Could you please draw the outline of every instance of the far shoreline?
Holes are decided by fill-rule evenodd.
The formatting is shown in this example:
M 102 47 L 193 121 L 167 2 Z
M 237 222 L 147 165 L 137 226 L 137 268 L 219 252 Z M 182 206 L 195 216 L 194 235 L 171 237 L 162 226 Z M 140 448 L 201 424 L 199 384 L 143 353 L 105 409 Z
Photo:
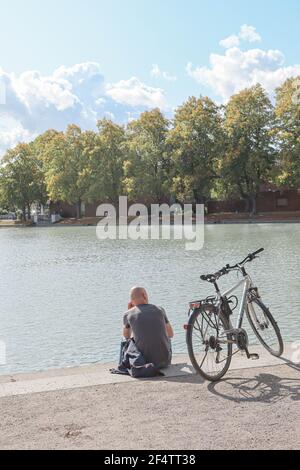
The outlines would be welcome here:
M 300 223 L 300 211 L 295 212 L 290 212 L 286 213 L 282 212 L 264 213 L 258 214 L 255 216 L 247 216 L 241 213 L 237 214 L 233 213 L 212 214 L 205 217 L 205 225 L 232 225 L 251 224 L 249 225 L 258 224 L 285 224 Z M 37 224 L 30 222 L 23 223 L 19 221 L 0 221 L 0 229 L 17 228 L 31 228 L 66 227 L 96 227 L 101 218 L 93 217 L 84 217 L 81 219 L 69 218 L 63 219 L 59 222 L 52 224 Z

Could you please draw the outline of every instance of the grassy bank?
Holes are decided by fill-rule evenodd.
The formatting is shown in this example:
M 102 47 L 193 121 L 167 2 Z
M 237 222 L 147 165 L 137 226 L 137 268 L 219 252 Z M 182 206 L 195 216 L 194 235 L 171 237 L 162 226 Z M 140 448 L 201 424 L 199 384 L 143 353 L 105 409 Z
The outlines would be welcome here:
M 246 213 L 228 213 L 210 214 L 205 217 L 205 224 L 214 224 L 255 223 L 300 223 L 300 211 L 296 211 L 294 212 L 268 212 L 256 214 L 254 217 Z M 58 226 L 96 226 L 101 219 L 98 217 L 84 217 L 81 219 L 69 218 L 63 219 L 55 225 Z M 4 221 L 0 221 L 0 228 L 25 227 L 31 227 L 36 225 L 32 222 L 28 220 L 26 223 L 19 221 L 2 220 Z M 133 220 L 133 218 L 129 218 L 128 221 Z
M 24 222 L 11 220 L 0 220 L 0 228 L 15 228 L 30 227 L 34 226 L 34 223 L 31 221 Z
M 250 216 L 249 214 L 243 213 L 235 214 L 237 213 L 229 213 L 211 214 L 204 218 L 207 224 L 244 223 L 269 223 L 292 222 L 300 222 L 300 211 L 296 212 L 278 212 L 261 213 L 254 216 Z M 64 226 L 96 226 L 101 219 L 96 217 L 87 217 L 79 220 L 77 219 L 64 219 L 57 225 Z

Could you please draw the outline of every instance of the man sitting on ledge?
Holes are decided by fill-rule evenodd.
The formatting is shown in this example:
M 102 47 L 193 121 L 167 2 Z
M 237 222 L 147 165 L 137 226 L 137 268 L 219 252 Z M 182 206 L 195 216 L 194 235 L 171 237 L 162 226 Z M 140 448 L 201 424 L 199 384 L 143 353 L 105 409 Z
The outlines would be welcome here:
M 142 353 L 146 361 L 153 364 L 158 369 L 167 368 L 171 363 L 172 358 L 171 341 L 174 335 L 173 329 L 167 317 L 165 310 L 149 303 L 148 295 L 145 289 L 141 287 L 133 287 L 130 292 L 130 301 L 128 305 L 129 310 L 125 313 L 123 321 L 123 337 L 128 340 L 133 337 L 138 350 Z

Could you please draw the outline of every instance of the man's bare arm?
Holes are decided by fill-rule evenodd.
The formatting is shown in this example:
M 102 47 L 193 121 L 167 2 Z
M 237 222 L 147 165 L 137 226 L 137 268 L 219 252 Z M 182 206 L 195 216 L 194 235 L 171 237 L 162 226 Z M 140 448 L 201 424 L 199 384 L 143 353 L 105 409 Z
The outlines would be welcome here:
M 132 331 L 131 328 L 125 328 L 124 326 L 123 331 L 123 337 L 126 339 L 130 339 L 132 335 Z
M 166 326 L 166 330 L 169 338 L 172 339 L 174 336 L 174 331 L 170 323 L 167 323 Z
M 132 331 L 128 323 L 128 326 L 124 326 L 123 329 L 123 337 L 126 339 L 130 339 L 132 336 Z M 128 310 L 131 310 L 134 306 L 132 302 L 130 301 L 128 304 Z M 127 323 L 127 320 L 126 321 Z

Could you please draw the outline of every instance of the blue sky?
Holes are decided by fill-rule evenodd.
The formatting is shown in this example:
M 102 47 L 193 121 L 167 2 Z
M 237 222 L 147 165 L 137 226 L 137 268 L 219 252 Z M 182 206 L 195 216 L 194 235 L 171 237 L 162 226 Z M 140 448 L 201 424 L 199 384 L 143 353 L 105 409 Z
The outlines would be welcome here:
M 85 127 L 92 127 L 97 118 L 107 116 L 122 122 L 135 117 L 144 110 L 158 105 L 168 114 L 190 95 L 207 94 L 219 102 L 225 102 L 233 92 L 260 80 L 271 96 L 277 85 L 289 76 L 300 75 L 299 35 L 300 2 L 296 0 L 251 0 L 184 0 L 0 0 L 0 79 L 6 88 L 5 104 L 0 105 L 0 151 L 19 140 L 32 138 L 47 127 L 63 128 L 72 120 Z

